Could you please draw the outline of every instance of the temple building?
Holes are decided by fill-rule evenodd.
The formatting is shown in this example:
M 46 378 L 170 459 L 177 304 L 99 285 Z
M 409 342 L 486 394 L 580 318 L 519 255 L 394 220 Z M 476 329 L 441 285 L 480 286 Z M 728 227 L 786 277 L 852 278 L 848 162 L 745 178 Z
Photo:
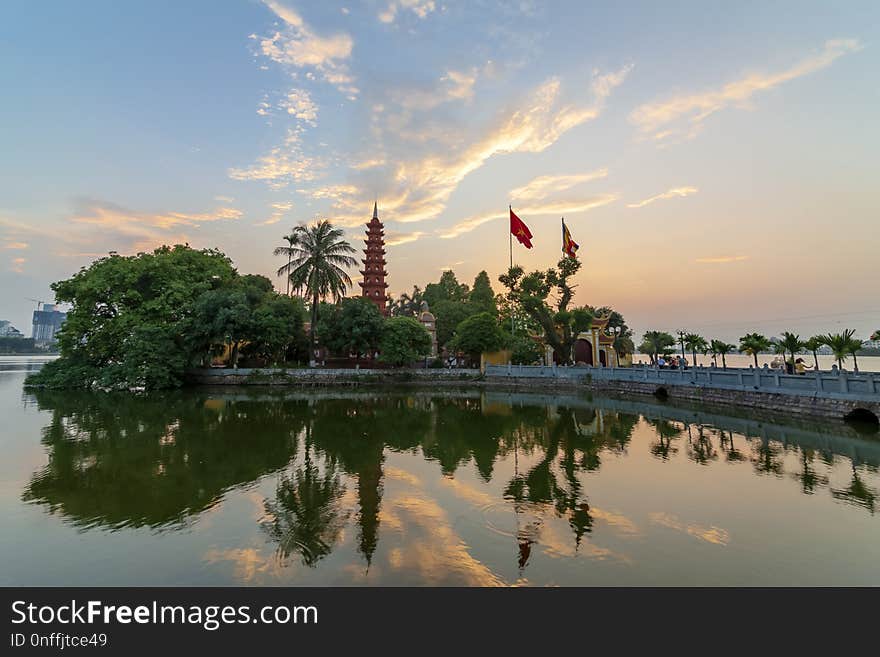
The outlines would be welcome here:
M 367 225 L 363 263 L 364 267 L 360 272 L 364 279 L 359 283 L 362 288 L 362 296 L 369 298 L 376 304 L 383 316 L 388 316 L 388 307 L 386 297 L 388 284 L 384 281 L 387 276 L 384 243 L 384 226 L 378 219 L 377 203 L 374 203 L 373 215 L 371 220 Z
M 593 366 L 614 367 L 627 367 L 632 365 L 632 355 L 619 356 L 614 347 L 614 335 L 609 335 L 606 331 L 610 316 L 594 317 L 589 331 L 579 333 L 574 344 L 574 360 L 576 364 L 584 364 Z

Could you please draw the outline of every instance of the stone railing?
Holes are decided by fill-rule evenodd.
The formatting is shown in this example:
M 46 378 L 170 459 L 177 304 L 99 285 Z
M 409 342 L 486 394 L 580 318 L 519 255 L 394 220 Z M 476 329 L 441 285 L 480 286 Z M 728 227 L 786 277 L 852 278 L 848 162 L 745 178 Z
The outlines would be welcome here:
M 762 368 L 748 368 L 724 369 L 697 367 L 684 370 L 643 367 L 622 368 L 579 366 L 571 367 L 504 365 L 486 365 L 486 376 L 494 378 L 543 378 L 570 379 L 588 381 L 628 381 L 655 384 L 659 387 L 666 385 L 708 387 L 713 388 L 855 399 L 880 400 L 880 375 L 874 373 L 826 372 L 816 372 L 804 375 L 789 375 Z

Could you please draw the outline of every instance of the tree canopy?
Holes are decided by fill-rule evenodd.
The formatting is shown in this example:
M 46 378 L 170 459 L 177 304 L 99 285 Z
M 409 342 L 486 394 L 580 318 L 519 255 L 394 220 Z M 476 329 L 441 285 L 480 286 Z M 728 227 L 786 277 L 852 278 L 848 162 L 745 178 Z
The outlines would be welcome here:
M 408 364 L 426 356 L 431 353 L 431 339 L 429 334 L 419 321 L 410 317 L 392 317 L 385 320 L 380 345 L 380 360 L 396 366 Z
M 491 312 L 482 312 L 466 319 L 459 324 L 456 331 L 456 335 L 452 343 L 455 349 L 465 352 L 473 362 L 479 362 L 482 353 L 495 351 L 501 348 L 506 343 L 506 337 L 501 328 L 496 317 Z
M 358 356 L 371 353 L 377 349 L 382 338 L 384 319 L 378 308 L 370 299 L 363 297 L 344 298 L 339 304 L 332 306 L 325 306 L 318 323 L 318 333 L 322 344 L 335 354 L 346 356 L 353 354 Z

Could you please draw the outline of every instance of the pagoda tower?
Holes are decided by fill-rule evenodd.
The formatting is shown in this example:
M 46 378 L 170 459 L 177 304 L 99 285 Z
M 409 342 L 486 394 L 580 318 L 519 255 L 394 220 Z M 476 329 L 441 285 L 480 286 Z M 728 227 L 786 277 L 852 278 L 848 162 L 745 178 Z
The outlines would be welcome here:
M 387 276 L 384 243 L 384 226 L 378 219 L 377 203 L 374 203 L 372 219 L 367 225 L 363 263 L 364 267 L 360 272 L 363 277 L 363 281 L 359 283 L 362 288 L 362 296 L 369 298 L 376 304 L 383 316 L 387 316 L 388 310 L 386 299 L 386 291 L 388 284 L 384 281 Z

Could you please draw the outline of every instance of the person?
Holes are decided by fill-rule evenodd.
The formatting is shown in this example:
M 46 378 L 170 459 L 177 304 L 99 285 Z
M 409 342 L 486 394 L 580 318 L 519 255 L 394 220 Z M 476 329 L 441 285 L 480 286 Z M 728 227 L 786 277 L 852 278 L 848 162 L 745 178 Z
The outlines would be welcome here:
M 797 358 L 795 362 L 795 368 L 796 374 L 801 375 L 805 375 L 806 369 L 814 369 L 807 366 L 802 358 Z
M 663 356 L 662 355 L 658 357 L 658 367 L 661 368 L 665 368 L 666 366 L 666 362 Z
M 688 363 L 687 359 L 683 356 L 679 359 L 679 362 L 680 368 L 684 370 L 687 369 Z

